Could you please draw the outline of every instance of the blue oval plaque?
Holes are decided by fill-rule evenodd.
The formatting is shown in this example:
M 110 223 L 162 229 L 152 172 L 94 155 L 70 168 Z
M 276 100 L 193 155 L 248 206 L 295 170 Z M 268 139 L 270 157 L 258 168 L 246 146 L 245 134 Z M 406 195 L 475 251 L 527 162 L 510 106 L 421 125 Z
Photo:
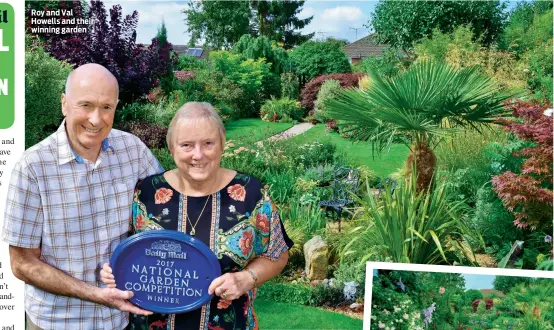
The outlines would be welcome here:
M 134 291 L 134 295 L 129 301 L 141 308 L 155 312 L 173 314 L 186 312 L 197 309 L 212 299 L 213 295 L 208 295 L 208 287 L 214 279 L 221 275 L 221 270 L 218 259 L 208 246 L 196 238 L 178 231 L 166 230 L 151 230 L 136 234 L 122 241 L 115 250 L 110 262 L 118 289 Z

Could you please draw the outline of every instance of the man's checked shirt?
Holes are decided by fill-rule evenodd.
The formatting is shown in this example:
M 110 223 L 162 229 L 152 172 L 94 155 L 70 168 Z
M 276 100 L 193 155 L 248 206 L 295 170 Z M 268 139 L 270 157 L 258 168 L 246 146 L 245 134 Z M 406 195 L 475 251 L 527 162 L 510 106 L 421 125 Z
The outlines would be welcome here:
M 55 133 L 26 151 L 13 169 L 7 200 L 3 234 L 3 240 L 12 246 L 41 249 L 41 260 L 75 278 L 97 287 L 101 286 L 99 271 L 104 263 L 108 261 L 115 248 L 128 234 L 133 192 L 137 180 L 162 171 L 160 164 L 144 144 L 136 136 L 113 129 L 104 141 L 98 158 L 95 163 L 83 159 L 72 151 L 65 129 L 65 121 Z M 75 298 L 51 294 L 31 285 L 25 285 L 25 309 L 32 321 L 42 329 L 123 329 L 128 322 L 128 314 L 115 309 Z

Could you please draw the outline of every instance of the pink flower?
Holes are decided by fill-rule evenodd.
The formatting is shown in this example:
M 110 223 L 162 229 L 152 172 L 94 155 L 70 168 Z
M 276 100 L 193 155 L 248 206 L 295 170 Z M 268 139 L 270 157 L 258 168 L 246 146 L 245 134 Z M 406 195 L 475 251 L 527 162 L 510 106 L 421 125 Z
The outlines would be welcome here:
M 445 292 L 445 288 L 444 287 L 440 287 L 439 292 L 442 296 Z

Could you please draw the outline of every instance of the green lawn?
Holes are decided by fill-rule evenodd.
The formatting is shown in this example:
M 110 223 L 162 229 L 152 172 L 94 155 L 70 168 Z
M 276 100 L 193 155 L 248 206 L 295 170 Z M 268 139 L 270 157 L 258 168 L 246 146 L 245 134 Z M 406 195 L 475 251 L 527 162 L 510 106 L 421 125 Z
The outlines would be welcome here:
M 272 302 L 268 300 L 256 299 L 254 304 L 259 323 L 259 329 L 362 329 L 363 321 L 359 319 L 355 319 L 342 314 L 330 312 L 316 308 L 298 305 Z
M 396 171 L 403 166 L 409 152 L 408 148 L 403 144 L 393 144 L 389 151 L 384 151 L 382 154 L 376 153 L 372 155 L 371 143 L 367 142 L 354 142 L 341 137 L 337 132 L 327 133 L 323 124 L 319 124 L 306 132 L 293 138 L 307 142 L 317 141 L 322 142 L 330 142 L 336 145 L 338 153 L 343 150 L 353 165 L 365 165 L 371 170 L 375 172 L 378 176 L 385 177 Z
M 225 125 L 226 131 L 226 136 L 227 140 L 234 140 L 235 145 L 248 146 L 252 146 L 253 143 L 267 138 L 283 131 L 284 131 L 293 126 L 293 123 L 280 123 L 266 122 L 259 119 L 250 118 L 248 119 L 242 119 L 230 122 Z

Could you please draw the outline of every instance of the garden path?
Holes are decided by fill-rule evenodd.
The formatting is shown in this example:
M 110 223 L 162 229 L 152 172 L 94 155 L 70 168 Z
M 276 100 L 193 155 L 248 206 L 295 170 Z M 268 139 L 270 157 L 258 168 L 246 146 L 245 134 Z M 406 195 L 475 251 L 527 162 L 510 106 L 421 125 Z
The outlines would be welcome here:
M 271 141 L 276 141 L 280 140 L 287 139 L 305 132 L 313 127 L 314 125 L 310 123 L 300 123 L 295 125 L 287 130 L 270 137 L 266 140 Z M 258 141 L 257 144 L 259 146 L 263 144 L 263 141 Z

